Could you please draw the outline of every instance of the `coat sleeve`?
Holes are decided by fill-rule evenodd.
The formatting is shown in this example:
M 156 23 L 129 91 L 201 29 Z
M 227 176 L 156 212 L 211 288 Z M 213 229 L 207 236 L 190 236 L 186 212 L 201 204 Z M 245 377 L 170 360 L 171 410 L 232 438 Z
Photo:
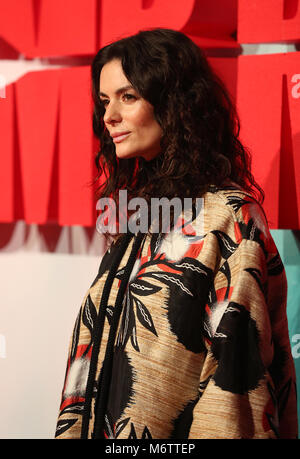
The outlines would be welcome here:
M 209 296 L 204 322 L 207 347 L 207 354 L 200 376 L 199 397 L 193 411 L 193 419 L 189 434 L 189 439 L 208 438 L 244 438 L 248 439 L 289 438 L 297 438 L 297 430 L 296 385 L 294 363 L 291 353 L 286 312 L 287 282 L 284 267 L 269 231 L 267 230 L 265 239 L 252 237 L 254 232 L 243 231 L 236 249 L 221 265 L 217 271 Z M 244 230 L 247 227 L 243 224 L 238 226 Z
M 76 319 L 71 338 L 69 344 L 67 364 L 64 385 L 62 390 L 61 399 L 56 427 L 55 436 L 56 439 L 79 439 L 81 435 L 82 413 L 84 405 L 84 384 L 80 383 L 86 378 L 84 376 L 88 369 L 88 364 L 89 360 L 81 355 L 86 351 L 87 346 L 79 345 L 80 331 L 80 325 L 83 307 L 81 307 Z

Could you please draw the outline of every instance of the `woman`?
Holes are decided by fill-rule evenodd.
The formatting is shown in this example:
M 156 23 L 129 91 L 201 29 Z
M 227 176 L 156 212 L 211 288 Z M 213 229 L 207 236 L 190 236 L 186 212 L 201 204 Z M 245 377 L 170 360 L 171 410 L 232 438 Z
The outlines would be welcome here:
M 100 175 L 105 177 L 98 196 L 113 199 L 124 217 L 124 210 L 119 199 L 120 191 L 126 190 L 128 200 L 139 197 L 148 205 L 148 231 L 121 231 L 121 217 L 118 221 L 112 243 L 104 255 L 97 275 L 82 303 L 72 337 L 56 434 L 57 438 L 177 439 L 192 438 L 296 438 L 297 430 L 295 375 L 288 334 L 286 311 L 287 286 L 284 268 L 270 233 L 261 205 L 263 193 L 251 174 L 249 153 L 239 140 L 239 121 L 233 105 L 222 83 L 212 70 L 200 49 L 182 33 L 167 28 L 140 32 L 104 47 L 95 57 L 92 66 L 94 109 L 93 129 L 101 143 L 96 162 Z M 163 215 L 159 215 L 159 231 L 153 231 L 154 220 L 150 211 L 153 198 L 192 199 L 191 211 L 170 215 L 170 225 L 163 229 Z M 201 198 L 202 208 L 196 207 L 196 198 Z M 104 228 L 104 221 L 98 226 Z

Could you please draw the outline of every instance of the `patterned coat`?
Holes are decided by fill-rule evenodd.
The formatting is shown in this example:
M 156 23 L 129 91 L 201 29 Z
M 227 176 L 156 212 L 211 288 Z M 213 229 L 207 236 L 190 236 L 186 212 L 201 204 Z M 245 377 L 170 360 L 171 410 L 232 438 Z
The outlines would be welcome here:
M 178 220 L 183 231 L 172 231 L 164 236 L 156 233 L 150 234 L 125 235 L 120 243 L 112 245 L 102 259 L 98 274 L 84 297 L 75 325 L 71 341 L 55 438 L 175 439 L 228 438 L 232 439 L 297 438 L 296 386 L 294 365 L 291 354 L 286 313 L 287 283 L 283 265 L 271 235 L 261 205 L 249 194 L 233 186 L 222 189 L 212 188 L 203 197 L 203 206 L 199 215 L 192 221 L 185 217 Z

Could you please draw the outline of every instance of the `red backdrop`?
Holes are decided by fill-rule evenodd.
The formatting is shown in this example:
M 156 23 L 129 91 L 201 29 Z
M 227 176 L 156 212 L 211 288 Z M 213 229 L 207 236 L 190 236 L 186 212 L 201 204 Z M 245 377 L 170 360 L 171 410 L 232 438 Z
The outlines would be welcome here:
M 63 0 L 0 0 L 0 55 L 2 59 L 15 57 L 21 54 L 27 58 L 46 57 L 51 61 L 80 57 L 86 65 L 28 73 L 15 82 L 6 87 L 5 97 L 0 97 L 0 145 L 1 157 L 0 180 L 0 221 L 7 222 L 23 219 L 29 223 L 57 222 L 61 225 L 73 225 L 94 226 L 96 221 L 96 212 L 91 183 L 96 173 L 93 162 L 96 146 L 92 131 L 91 115 L 90 72 L 89 62 L 100 47 L 116 39 L 149 27 L 167 27 L 182 31 L 207 51 L 211 64 L 224 81 L 237 106 L 241 122 L 241 139 L 251 150 L 253 157 L 253 174 L 266 193 L 265 208 L 271 228 L 300 229 L 300 52 L 265 55 L 241 55 L 241 43 L 279 42 L 286 43 L 300 42 L 300 7 L 297 0 L 212 0 L 208 1 L 186 0 L 130 0 L 126 2 L 105 0 Z

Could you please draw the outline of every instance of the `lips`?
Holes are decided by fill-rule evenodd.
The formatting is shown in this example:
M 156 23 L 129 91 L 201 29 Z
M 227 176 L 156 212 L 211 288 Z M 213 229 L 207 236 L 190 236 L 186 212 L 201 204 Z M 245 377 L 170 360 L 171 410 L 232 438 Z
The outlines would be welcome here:
M 114 138 L 118 136 L 124 135 L 129 133 L 131 131 L 117 131 L 119 132 L 115 132 L 111 134 L 111 137 Z
M 126 131 L 128 132 L 122 132 L 113 134 L 112 136 L 113 140 L 115 143 L 119 143 L 120 142 L 126 138 L 127 138 L 130 133 L 130 132 Z

